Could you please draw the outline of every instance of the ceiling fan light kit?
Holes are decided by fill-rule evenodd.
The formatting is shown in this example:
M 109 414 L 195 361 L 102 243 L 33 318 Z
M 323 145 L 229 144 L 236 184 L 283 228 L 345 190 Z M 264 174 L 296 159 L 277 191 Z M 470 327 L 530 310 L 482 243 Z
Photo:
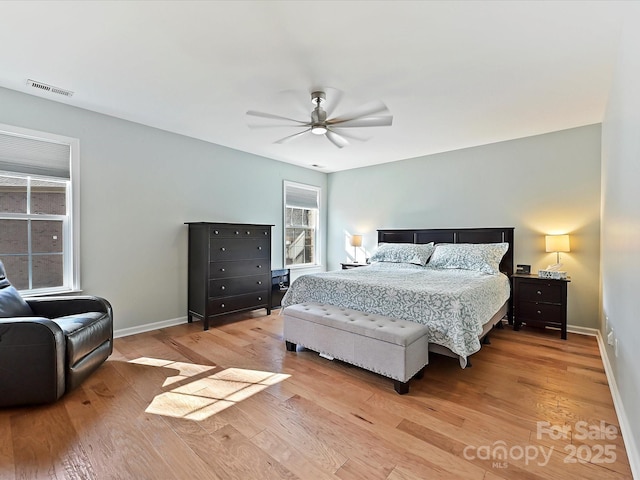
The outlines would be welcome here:
M 282 144 L 299 137 L 309 132 L 319 136 L 324 135 L 336 148 L 342 148 L 350 144 L 346 137 L 364 142 L 368 139 L 342 132 L 342 128 L 357 128 L 381 126 L 392 126 L 393 117 L 389 114 L 389 110 L 383 102 L 377 101 L 366 104 L 344 115 L 327 119 L 327 113 L 322 106 L 326 101 L 326 93 L 320 90 L 311 92 L 311 101 L 314 106 L 308 122 L 278 115 L 250 110 L 245 113 L 250 116 L 292 122 L 284 125 L 250 125 L 250 128 L 279 127 L 285 126 L 306 128 L 302 132 L 298 132 L 280 139 L 273 143 Z

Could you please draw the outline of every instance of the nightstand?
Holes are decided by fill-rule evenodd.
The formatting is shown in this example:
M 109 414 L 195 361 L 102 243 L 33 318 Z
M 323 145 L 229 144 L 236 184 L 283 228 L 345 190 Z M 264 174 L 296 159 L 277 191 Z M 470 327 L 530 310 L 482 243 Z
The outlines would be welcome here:
M 369 264 L 357 263 L 350 263 L 346 262 L 341 264 L 343 270 L 354 268 L 367 266 Z
M 511 278 L 513 282 L 513 312 L 514 330 L 519 330 L 523 323 L 532 326 L 553 327 L 560 328 L 562 340 L 567 340 L 567 286 L 570 280 L 560 280 L 540 278 L 536 275 L 522 274 L 513 274 Z

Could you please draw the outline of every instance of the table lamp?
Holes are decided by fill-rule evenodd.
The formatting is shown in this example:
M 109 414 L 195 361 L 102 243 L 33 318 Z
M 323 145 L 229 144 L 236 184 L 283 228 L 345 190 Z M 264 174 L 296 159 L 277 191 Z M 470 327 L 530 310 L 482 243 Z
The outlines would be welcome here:
M 357 248 L 362 246 L 362 235 L 352 235 L 350 240 L 350 244 L 354 247 L 354 262 L 357 262 Z
M 570 241 L 568 233 L 563 235 L 549 235 L 545 236 L 546 252 L 555 252 L 557 256 L 557 261 L 556 265 L 550 266 L 549 265 L 548 269 L 552 269 L 549 267 L 557 267 L 554 269 L 559 269 L 562 265 L 560 262 L 560 252 L 570 252 Z

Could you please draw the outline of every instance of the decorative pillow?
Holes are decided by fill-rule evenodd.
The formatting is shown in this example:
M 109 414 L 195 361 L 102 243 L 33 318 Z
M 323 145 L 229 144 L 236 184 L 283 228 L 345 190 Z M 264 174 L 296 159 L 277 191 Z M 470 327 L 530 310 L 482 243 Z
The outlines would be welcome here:
M 508 243 L 492 243 L 490 244 L 440 244 L 435 246 L 435 250 L 429 262 L 429 266 L 436 268 L 449 269 L 461 269 L 477 271 L 489 274 L 496 274 L 500 273 L 499 266 L 501 260 L 508 249 Z
M 425 266 L 434 250 L 434 242 L 426 244 L 392 243 L 380 243 L 377 249 L 370 259 L 370 262 L 410 263 Z
M 0 318 L 8 318 L 17 317 L 34 316 L 33 312 L 28 304 L 22 298 L 17 290 L 12 286 L 11 285 L 0 289 Z

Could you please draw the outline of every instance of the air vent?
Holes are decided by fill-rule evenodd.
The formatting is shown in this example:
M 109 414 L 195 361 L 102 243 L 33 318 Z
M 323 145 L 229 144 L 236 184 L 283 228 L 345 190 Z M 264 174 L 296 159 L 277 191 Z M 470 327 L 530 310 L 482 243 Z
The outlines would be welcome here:
M 73 95 L 72 91 L 67 90 L 57 87 L 40 82 L 29 79 L 26 84 L 34 88 L 38 89 L 42 91 L 53 93 L 69 97 Z

